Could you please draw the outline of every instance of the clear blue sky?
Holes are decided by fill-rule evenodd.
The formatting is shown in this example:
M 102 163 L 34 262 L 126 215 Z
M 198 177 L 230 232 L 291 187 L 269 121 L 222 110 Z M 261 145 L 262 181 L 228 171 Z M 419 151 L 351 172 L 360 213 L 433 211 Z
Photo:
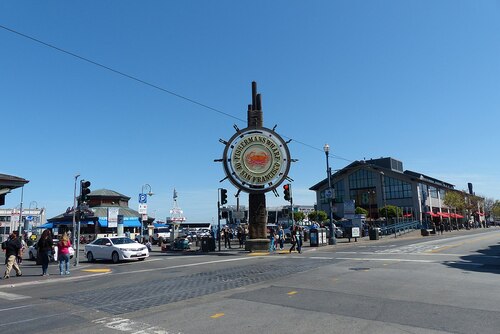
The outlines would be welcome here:
M 234 133 L 233 124 L 245 127 L 247 105 L 251 102 L 251 81 L 256 81 L 263 98 L 264 122 L 285 137 L 295 139 L 290 144 L 291 156 L 300 160 L 291 169 L 294 203 L 313 206 L 316 197 L 308 188 L 327 177 L 323 145 L 328 142 L 334 155 L 330 162 L 334 170 L 357 160 L 390 156 L 403 161 L 404 168 L 433 176 L 464 190 L 471 181 L 477 194 L 500 199 L 499 137 L 500 77 L 500 3 L 496 1 L 351 1 L 190 1 L 1 1 L 0 24 L 4 26 L 161 87 L 233 116 L 224 115 L 126 78 L 0 28 L 0 112 L 3 132 L 0 171 L 31 180 L 24 190 L 24 207 L 33 201 L 47 208 L 48 217 L 56 216 L 72 204 L 74 174 L 91 181 L 91 189 L 111 189 L 132 197 L 129 205 L 137 210 L 137 195 L 147 183 L 155 194 L 149 201 L 149 214 L 162 219 L 169 215 L 174 187 L 177 191 L 179 204 L 190 221 L 216 221 L 217 187 L 229 188 L 229 204 L 235 204 L 234 189 L 228 182 L 218 183 L 225 176 L 221 165 L 212 161 L 222 157 L 223 147 L 217 140 L 228 139 Z M 20 189 L 7 196 L 6 208 L 20 204 Z M 285 205 L 284 199 L 267 195 L 268 206 Z M 249 204 L 243 195 L 240 204 Z

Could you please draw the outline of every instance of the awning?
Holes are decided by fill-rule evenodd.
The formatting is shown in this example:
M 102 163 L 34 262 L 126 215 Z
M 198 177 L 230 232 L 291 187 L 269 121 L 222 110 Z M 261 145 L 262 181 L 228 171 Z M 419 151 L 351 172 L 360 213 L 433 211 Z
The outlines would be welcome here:
M 53 227 L 53 223 L 46 223 L 44 224 L 33 228 L 36 229 L 52 229 Z
M 141 227 L 141 223 L 137 217 L 124 217 L 123 223 L 123 227 Z M 108 222 L 107 217 L 99 217 L 98 222 L 101 227 L 108 227 Z
M 442 217 L 445 218 L 449 218 L 450 216 L 450 214 L 445 212 L 438 212 L 437 215 Z
M 464 216 L 459 214 L 455 214 L 455 218 L 464 218 Z
M 429 211 L 428 212 L 424 213 L 433 217 L 439 217 L 439 215 L 433 212 Z
M 403 214 L 403 217 L 411 217 L 414 215 L 411 213 L 406 213 L 408 214 Z

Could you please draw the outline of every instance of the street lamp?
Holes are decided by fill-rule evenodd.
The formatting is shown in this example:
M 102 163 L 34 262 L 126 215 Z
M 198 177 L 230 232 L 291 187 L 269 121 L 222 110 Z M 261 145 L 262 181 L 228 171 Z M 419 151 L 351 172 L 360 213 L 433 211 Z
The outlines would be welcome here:
M 329 222 L 330 232 L 329 244 L 332 245 L 336 245 L 336 239 L 333 221 L 333 209 L 332 205 L 333 197 L 333 192 L 331 184 L 331 169 L 329 165 L 329 154 L 330 146 L 327 144 L 324 145 L 324 149 L 326 160 L 327 171 L 328 187 L 328 192 L 329 212 L 330 224 Z
M 78 174 L 74 176 L 74 193 L 73 198 L 74 202 L 73 203 L 72 222 L 72 244 L 74 248 L 77 242 L 76 237 L 76 200 L 77 202 L 76 195 L 77 180 L 80 176 L 80 174 Z M 75 257 L 75 267 L 78 263 L 76 260 L 77 257 Z
M 147 201 L 147 196 L 153 196 L 154 194 L 152 191 L 151 186 L 148 184 L 144 184 L 141 189 L 141 194 L 145 195 Z M 142 214 L 141 223 L 140 235 L 140 239 L 142 242 L 143 234 L 143 230 L 145 221 L 147 221 L 147 210 L 145 214 Z M 147 191 L 148 189 L 148 193 L 145 193 L 145 187 Z M 143 219 L 145 215 L 146 219 L 146 220 Z M 149 233 L 148 234 L 149 236 Z

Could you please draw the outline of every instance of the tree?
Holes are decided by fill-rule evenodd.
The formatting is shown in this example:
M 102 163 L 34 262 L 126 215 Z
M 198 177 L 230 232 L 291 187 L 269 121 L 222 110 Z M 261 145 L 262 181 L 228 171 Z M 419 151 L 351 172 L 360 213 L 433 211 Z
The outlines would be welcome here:
M 445 195 L 444 200 L 444 204 L 448 206 L 456 209 L 461 211 L 467 207 L 464 195 L 456 191 L 447 191 Z
M 492 208 L 492 212 L 495 217 L 495 219 L 499 219 L 500 217 L 500 202 L 498 199 L 494 204 Z
M 356 207 L 355 210 L 355 214 L 359 214 L 367 216 L 368 215 L 368 211 L 365 209 L 361 207 Z
M 380 208 L 379 211 L 379 216 L 382 217 L 386 217 L 386 208 L 387 210 L 387 217 L 390 219 L 399 216 L 401 216 L 403 212 L 401 208 L 391 205 L 387 205 L 385 206 Z
M 309 221 L 315 221 L 319 223 L 320 223 L 327 220 L 328 218 L 327 214 L 325 211 L 321 211 L 321 210 L 319 211 L 313 211 L 308 214 L 308 217 Z
M 299 212 L 294 212 L 293 215 L 294 221 L 297 222 L 304 220 L 305 216 L 304 212 L 298 211 Z

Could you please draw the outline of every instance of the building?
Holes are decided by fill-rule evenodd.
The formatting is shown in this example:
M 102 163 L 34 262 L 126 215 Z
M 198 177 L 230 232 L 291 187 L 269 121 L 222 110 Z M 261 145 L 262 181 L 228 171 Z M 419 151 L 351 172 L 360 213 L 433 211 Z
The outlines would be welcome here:
M 11 232 L 15 230 L 19 230 L 24 231 L 24 226 L 26 221 L 28 224 L 28 228 L 27 232 L 29 234 L 35 229 L 42 224 L 45 220 L 45 208 L 23 208 L 22 213 L 22 224 L 19 223 L 19 217 L 20 213 L 19 207 L 14 208 L 0 209 L 0 239 L 5 240 Z
M 117 227 L 108 225 L 108 214 L 110 208 L 118 208 L 118 218 L 123 220 L 124 231 L 128 231 L 134 234 L 139 233 L 143 223 L 146 226 L 151 225 L 154 219 L 148 217 L 144 222 L 141 221 L 143 217 L 139 212 L 128 207 L 130 197 L 124 195 L 112 190 L 105 189 L 101 189 L 90 192 L 87 196 L 88 209 L 86 211 L 81 223 L 81 235 L 117 234 Z M 65 212 L 47 220 L 46 228 L 55 228 L 59 233 L 72 229 L 73 219 L 73 211 L 70 206 Z
M 4 209 L 0 211 L 0 240 L 4 240 L 12 231 L 16 230 L 19 226 L 19 212 L 22 208 L 22 204 L 21 204 L 17 210 L 13 209 Z M 22 187 L 29 182 L 28 180 L 15 176 L 4 174 L 0 174 L 0 206 L 4 206 L 5 202 L 6 195 L 15 189 Z M 23 210 L 22 217 L 23 218 L 21 221 L 26 217 Z
M 355 161 L 332 175 L 331 180 L 333 191 L 333 215 L 335 219 L 350 218 L 354 213 L 355 207 L 360 207 L 368 211 L 367 219 L 382 219 L 386 217 L 379 217 L 379 209 L 388 204 L 402 209 L 402 216 L 409 219 L 424 221 L 441 221 L 445 218 L 452 218 L 459 219 L 484 221 L 484 199 L 479 198 L 477 206 L 461 212 L 457 212 L 456 208 L 449 207 L 444 204 L 445 194 L 450 191 L 459 192 L 468 202 L 477 197 L 473 194 L 471 184 L 469 188 L 470 194 L 456 189 L 454 185 L 438 179 L 416 172 L 403 169 L 403 163 L 390 157 L 359 161 Z M 328 187 L 328 180 L 326 178 L 309 188 L 316 192 L 317 209 L 330 213 L 329 205 Z

